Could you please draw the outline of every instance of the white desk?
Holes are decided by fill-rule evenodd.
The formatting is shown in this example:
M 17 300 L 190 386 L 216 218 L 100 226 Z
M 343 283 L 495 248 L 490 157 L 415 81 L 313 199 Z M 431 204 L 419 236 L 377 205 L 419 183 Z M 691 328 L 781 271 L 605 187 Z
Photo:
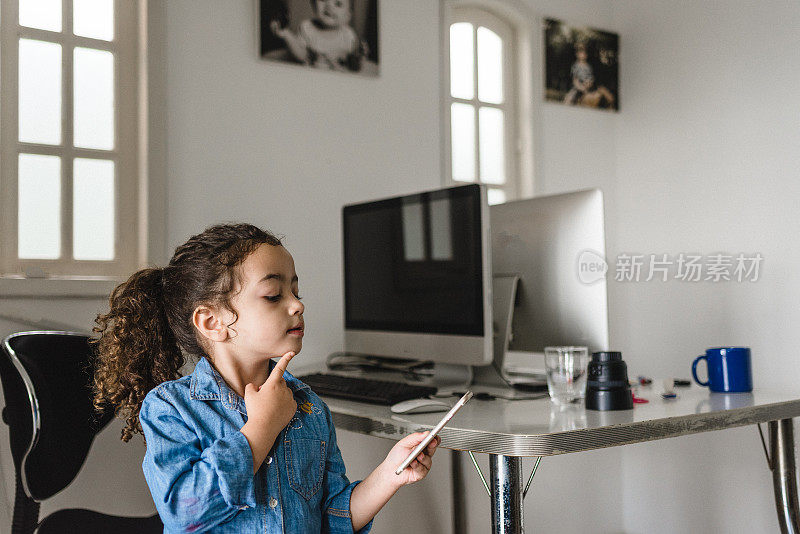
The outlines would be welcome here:
M 678 399 L 662 400 L 660 386 L 639 388 L 638 395 L 651 401 L 646 404 L 637 404 L 632 411 L 599 412 L 571 406 L 562 411 L 548 400 L 471 400 L 440 434 L 444 448 L 490 454 L 490 483 L 492 533 L 522 533 L 523 480 L 520 457 L 532 456 L 541 457 L 661 439 L 760 423 L 769 423 L 768 444 L 779 523 L 782 533 L 800 534 L 792 425 L 792 418 L 800 415 L 800 387 L 790 391 L 758 389 L 751 394 L 717 394 L 700 387 L 676 388 Z M 364 434 L 397 440 L 412 432 L 430 430 L 440 418 L 442 413 L 407 415 L 392 414 L 388 407 L 325 397 L 337 427 Z

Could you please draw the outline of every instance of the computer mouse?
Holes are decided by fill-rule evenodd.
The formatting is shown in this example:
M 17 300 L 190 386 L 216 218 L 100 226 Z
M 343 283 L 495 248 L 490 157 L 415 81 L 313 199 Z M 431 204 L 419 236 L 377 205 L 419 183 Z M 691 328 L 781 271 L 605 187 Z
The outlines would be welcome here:
M 391 406 L 390 409 L 393 413 L 409 414 L 439 412 L 448 411 L 452 406 L 448 403 L 440 400 L 424 398 L 419 399 L 413 399 L 397 403 Z

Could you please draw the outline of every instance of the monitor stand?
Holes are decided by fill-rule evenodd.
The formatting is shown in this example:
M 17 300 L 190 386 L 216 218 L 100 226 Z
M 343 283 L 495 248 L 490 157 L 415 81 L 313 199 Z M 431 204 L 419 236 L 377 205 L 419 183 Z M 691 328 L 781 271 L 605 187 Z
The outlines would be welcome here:
M 505 357 L 512 335 L 512 320 L 514 307 L 519 279 L 519 275 L 495 275 L 493 279 L 492 323 L 493 337 L 493 361 L 488 365 L 477 366 L 435 363 L 432 376 L 421 381 L 441 389 L 463 389 L 469 386 L 475 386 L 492 389 L 499 388 L 514 396 L 515 391 L 508 391 L 512 386 L 503 368 Z M 520 392 L 523 397 L 527 394 Z
M 472 366 L 473 374 L 473 384 L 477 385 L 507 388 L 512 387 L 503 369 L 505 357 L 512 335 L 512 321 L 517 289 L 519 281 L 519 275 L 495 275 L 493 279 L 493 300 L 492 304 L 493 316 L 493 360 L 491 364 L 482 366 Z

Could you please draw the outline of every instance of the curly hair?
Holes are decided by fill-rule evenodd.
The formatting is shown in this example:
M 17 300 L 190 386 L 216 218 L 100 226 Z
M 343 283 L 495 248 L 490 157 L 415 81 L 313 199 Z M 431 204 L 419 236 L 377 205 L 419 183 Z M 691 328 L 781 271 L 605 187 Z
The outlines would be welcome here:
M 98 351 L 94 379 L 94 406 L 99 412 L 111 408 L 126 423 L 120 438 L 127 443 L 135 433 L 142 433 L 139 414 L 143 400 L 149 391 L 163 382 L 179 378 L 187 357 L 201 357 L 206 353 L 192 322 L 192 315 L 197 306 L 204 304 L 222 306 L 234 312 L 234 321 L 238 317 L 229 304 L 239 276 L 237 268 L 259 245 L 283 246 L 281 240 L 269 232 L 249 224 L 224 224 L 210 227 L 178 247 L 168 265 L 163 268 L 146 268 L 135 273 L 125 282 L 116 287 L 110 296 L 108 313 L 97 315 L 93 330 Z

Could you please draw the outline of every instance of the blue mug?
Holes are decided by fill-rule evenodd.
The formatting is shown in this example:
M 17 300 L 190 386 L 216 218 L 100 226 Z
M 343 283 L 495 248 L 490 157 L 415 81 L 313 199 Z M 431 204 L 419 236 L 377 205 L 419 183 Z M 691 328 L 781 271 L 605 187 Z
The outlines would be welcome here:
M 695 381 L 702 386 L 708 386 L 711 391 L 727 393 L 742 392 L 752 392 L 752 378 L 750 349 L 746 347 L 707 348 L 706 354 L 696 358 L 692 365 L 692 373 Z M 700 360 L 706 360 L 708 373 L 708 382 L 702 382 L 697 375 L 697 366 Z

